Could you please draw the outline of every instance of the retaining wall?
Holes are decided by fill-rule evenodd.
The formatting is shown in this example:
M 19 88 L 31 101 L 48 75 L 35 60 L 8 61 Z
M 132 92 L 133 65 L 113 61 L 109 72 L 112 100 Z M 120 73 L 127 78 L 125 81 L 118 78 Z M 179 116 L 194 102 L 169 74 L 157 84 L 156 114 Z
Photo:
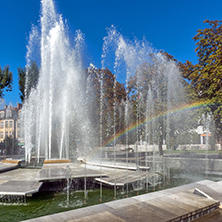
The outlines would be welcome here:
M 164 157 L 164 160 L 167 167 L 175 169 L 178 169 L 190 171 L 201 171 L 199 172 L 211 171 L 222 172 L 222 159 L 212 159 L 194 158 L 189 158 L 171 157 Z

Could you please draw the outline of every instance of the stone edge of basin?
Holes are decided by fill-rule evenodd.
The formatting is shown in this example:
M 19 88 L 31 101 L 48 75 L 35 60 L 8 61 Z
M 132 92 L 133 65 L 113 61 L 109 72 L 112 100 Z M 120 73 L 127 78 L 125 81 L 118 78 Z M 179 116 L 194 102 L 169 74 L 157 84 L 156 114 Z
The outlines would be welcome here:
M 49 160 L 44 160 L 44 164 L 48 164 L 59 163 L 71 163 L 71 160 L 69 159 L 47 159 Z
M 0 162 L 5 163 L 15 164 L 18 165 L 21 161 L 22 160 L 8 159 L 4 159 Z

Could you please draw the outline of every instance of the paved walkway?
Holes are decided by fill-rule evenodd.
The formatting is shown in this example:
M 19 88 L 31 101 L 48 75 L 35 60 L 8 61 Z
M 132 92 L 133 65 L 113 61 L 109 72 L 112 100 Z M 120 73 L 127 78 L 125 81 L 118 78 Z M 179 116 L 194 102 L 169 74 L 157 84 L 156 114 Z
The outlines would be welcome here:
M 148 222 L 177 221 L 181 221 L 185 219 L 189 220 L 193 220 L 198 217 L 202 216 L 198 221 L 212 215 L 221 216 L 221 213 L 219 209 L 220 201 L 222 201 L 221 197 L 222 191 L 222 182 L 215 182 L 207 180 L 194 183 L 160 191 L 124 199 L 109 202 L 92 206 L 47 216 L 29 220 L 29 222 L 42 222 L 46 221 L 61 222 L 67 221 L 72 222 L 88 221 L 92 222 L 107 221 L 111 222 L 114 221 L 120 222 L 121 221 L 144 221 Z M 207 198 L 199 195 L 193 194 L 195 187 L 211 196 L 215 196 L 217 200 L 211 198 Z M 218 218 L 214 218 L 216 222 Z

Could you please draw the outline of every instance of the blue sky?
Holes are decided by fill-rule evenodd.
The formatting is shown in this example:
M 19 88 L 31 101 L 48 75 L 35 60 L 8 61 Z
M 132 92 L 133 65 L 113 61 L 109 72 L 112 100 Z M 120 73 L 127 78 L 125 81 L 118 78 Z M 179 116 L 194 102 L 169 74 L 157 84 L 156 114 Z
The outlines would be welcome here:
M 106 28 L 114 25 L 121 34 L 131 40 L 135 37 L 140 40 L 144 37 L 152 44 L 154 48 L 163 50 L 172 55 L 181 62 L 188 60 L 196 64 L 197 60 L 195 52 L 195 43 L 192 39 L 198 29 L 207 27 L 203 23 L 204 19 L 215 20 L 222 20 L 222 0 L 216 0 L 149 0 L 78 0 L 55 0 L 55 4 L 57 12 L 63 15 L 63 18 L 67 19 L 70 29 L 70 33 L 74 34 L 75 30 L 80 29 L 84 34 L 86 39 L 87 53 L 87 57 L 99 67 L 101 67 L 100 60 L 103 42 L 103 38 L 107 35 Z M 11 103 L 14 105 L 20 101 L 19 97 L 17 68 L 25 66 L 26 47 L 30 30 L 32 24 L 37 24 L 39 19 L 40 5 L 40 0 L 0 0 L 0 6 L 1 10 L 0 17 L 0 66 L 10 65 L 10 69 L 13 73 L 13 91 L 5 93 L 4 99 L 7 104 Z

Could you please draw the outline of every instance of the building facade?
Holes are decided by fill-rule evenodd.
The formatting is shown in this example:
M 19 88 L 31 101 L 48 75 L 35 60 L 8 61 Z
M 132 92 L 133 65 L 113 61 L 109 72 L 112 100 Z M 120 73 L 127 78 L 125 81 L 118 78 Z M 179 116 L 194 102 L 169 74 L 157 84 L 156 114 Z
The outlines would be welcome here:
M 18 102 L 17 107 L 14 107 L 10 105 L 5 105 L 4 109 L 1 109 L 0 112 L 0 142 L 3 143 L 7 137 L 11 138 L 12 139 L 16 139 L 20 142 L 22 142 L 23 139 L 22 138 L 20 126 L 20 115 L 22 107 L 22 104 L 19 104 Z

